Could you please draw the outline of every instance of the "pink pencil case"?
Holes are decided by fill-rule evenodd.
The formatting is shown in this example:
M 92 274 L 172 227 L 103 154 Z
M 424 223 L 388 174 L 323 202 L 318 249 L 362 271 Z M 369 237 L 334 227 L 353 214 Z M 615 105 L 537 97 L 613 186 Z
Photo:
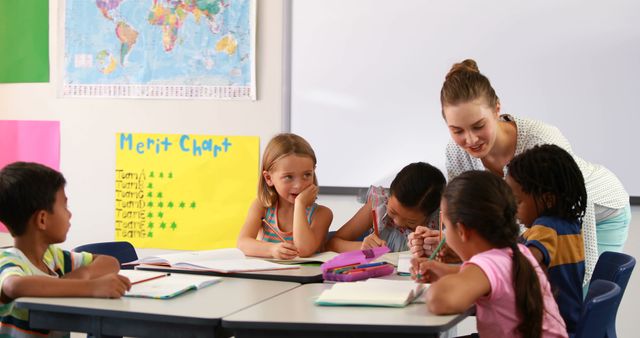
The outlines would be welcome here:
M 343 282 L 349 282 L 367 279 L 373 277 L 379 277 L 392 274 L 395 268 L 394 265 L 384 262 L 370 263 L 375 259 L 390 251 L 388 247 L 384 246 L 365 250 L 358 250 L 346 252 L 339 255 L 321 265 L 324 280 Z

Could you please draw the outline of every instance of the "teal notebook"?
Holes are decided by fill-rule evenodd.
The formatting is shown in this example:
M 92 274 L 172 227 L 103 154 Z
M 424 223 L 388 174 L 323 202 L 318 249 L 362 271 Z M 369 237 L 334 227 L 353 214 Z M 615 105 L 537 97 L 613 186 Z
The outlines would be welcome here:
M 138 297 L 160 299 L 169 299 L 185 293 L 189 291 L 203 288 L 221 281 L 221 277 L 175 273 L 171 274 L 147 271 L 127 270 L 121 270 L 120 274 L 129 278 L 133 285 L 130 290 L 125 293 L 125 297 Z

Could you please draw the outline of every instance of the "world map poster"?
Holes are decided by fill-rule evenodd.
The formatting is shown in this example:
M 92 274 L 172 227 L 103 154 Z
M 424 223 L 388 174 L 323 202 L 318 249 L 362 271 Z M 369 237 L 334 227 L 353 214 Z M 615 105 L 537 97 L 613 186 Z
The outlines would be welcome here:
M 65 34 L 62 96 L 73 97 L 153 98 L 250 99 L 255 100 L 255 32 L 256 4 L 254 0 L 66 0 L 64 8 Z

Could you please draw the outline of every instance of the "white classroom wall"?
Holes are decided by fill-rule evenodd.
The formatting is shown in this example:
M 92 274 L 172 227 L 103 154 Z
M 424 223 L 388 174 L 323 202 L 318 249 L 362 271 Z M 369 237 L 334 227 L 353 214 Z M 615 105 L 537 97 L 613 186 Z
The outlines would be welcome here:
M 210 134 L 215 135 L 256 135 L 261 138 L 261 150 L 268 139 L 281 130 L 282 93 L 282 29 L 283 1 L 259 1 L 257 11 L 257 101 L 191 100 L 78 99 L 57 98 L 57 89 L 61 74 L 59 53 L 62 47 L 59 28 L 61 20 L 58 8 L 62 0 L 51 0 L 50 5 L 50 83 L 38 84 L 0 84 L 0 119 L 41 120 L 59 120 L 61 124 L 61 169 L 68 181 L 66 190 L 72 215 L 72 225 L 67 240 L 63 247 L 70 248 L 83 243 L 114 240 L 115 162 L 115 132 L 126 132 Z

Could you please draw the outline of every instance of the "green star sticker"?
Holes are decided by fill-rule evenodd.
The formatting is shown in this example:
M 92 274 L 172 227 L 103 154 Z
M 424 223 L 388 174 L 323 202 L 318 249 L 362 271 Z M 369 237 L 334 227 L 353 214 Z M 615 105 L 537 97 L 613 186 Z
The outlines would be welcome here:
M 149 177 L 154 177 L 154 171 L 151 171 Z
M 149 202 L 148 202 L 147 206 L 149 207 L 153 207 L 153 202 L 151 201 Z
M 158 192 L 157 194 L 157 198 L 163 198 L 163 193 L 162 192 Z
M 164 207 L 164 203 L 163 202 L 159 202 L 157 206 L 160 208 L 163 208 Z
M 160 178 L 164 178 L 164 175 L 161 171 L 159 175 Z
M 174 204 L 172 201 L 170 201 L 167 206 L 170 208 L 173 208 Z
M 149 232 L 148 235 L 148 237 L 152 238 L 153 236 L 153 232 Z
M 171 227 L 172 230 L 175 230 L 177 226 L 178 225 L 174 222 L 172 222 L 170 227 Z
M 153 222 L 150 222 L 149 221 L 148 226 L 151 230 L 154 226 L 154 223 Z
M 148 186 L 149 189 L 152 189 L 153 188 L 153 184 L 151 183 L 149 183 Z
M 190 203 L 190 208 L 191 208 L 195 209 L 196 207 L 196 202 L 194 201 L 192 201 L 191 205 Z
M 160 224 L 160 228 L 163 229 L 167 228 L 166 227 L 166 223 L 164 222 L 163 222 Z
M 151 212 L 150 211 L 147 215 L 148 218 L 153 218 L 153 213 Z
M 174 178 L 173 177 L 173 176 L 172 172 L 169 172 L 168 177 L 170 179 Z
M 153 193 L 151 192 L 150 192 L 146 195 L 150 198 L 154 197 L 153 196 Z
M 184 208 L 186 204 L 184 203 L 186 202 L 181 201 L 179 206 L 180 208 Z
M 162 213 L 164 212 L 158 212 L 158 214 L 157 214 L 159 218 L 162 218 L 164 214 Z

